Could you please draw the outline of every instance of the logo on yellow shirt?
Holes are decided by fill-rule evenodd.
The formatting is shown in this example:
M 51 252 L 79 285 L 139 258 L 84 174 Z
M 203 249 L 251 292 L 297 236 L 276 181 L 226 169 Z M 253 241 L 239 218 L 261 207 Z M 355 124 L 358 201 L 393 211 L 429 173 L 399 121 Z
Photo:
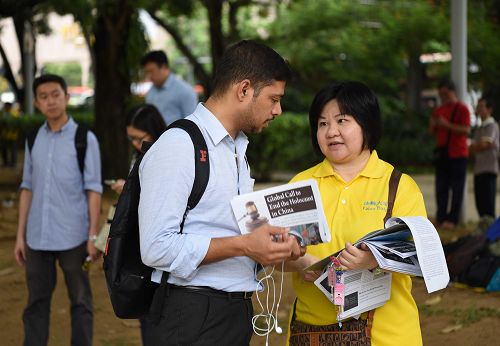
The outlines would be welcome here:
M 365 211 L 387 211 L 388 203 L 387 201 L 381 201 L 367 200 L 362 203 L 362 210 Z

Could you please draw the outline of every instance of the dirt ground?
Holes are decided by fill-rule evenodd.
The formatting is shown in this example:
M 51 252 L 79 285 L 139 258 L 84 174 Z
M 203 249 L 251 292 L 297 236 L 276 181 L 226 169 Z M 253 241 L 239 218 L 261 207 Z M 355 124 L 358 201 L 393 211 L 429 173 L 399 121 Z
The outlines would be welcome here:
M 415 278 L 413 294 L 419 306 L 424 345 L 497 345 L 500 338 L 500 294 L 479 292 L 469 289 L 453 287 L 431 294 L 427 294 L 423 280 Z M 23 268 L 16 265 L 13 255 L 17 217 L 17 199 L 16 187 L 2 185 L 0 189 L 0 250 L 0 286 L 2 294 L 0 296 L 0 345 L 21 345 L 23 338 L 23 327 L 21 317 L 27 298 Z M 141 345 L 138 323 L 134 320 L 120 320 L 114 316 L 109 300 L 100 261 L 91 266 L 90 271 L 94 297 L 94 345 L 125 346 Z M 60 271 L 58 283 L 53 296 L 49 345 L 56 346 L 69 345 L 70 334 L 69 302 Z M 269 345 L 285 345 L 287 318 L 293 298 L 289 277 L 285 275 L 285 282 L 279 314 L 279 323 L 285 332 L 281 336 L 273 332 L 269 339 Z M 254 335 L 251 345 L 265 345 L 265 338 Z M 441 234 L 445 242 L 461 233 Z M 114 197 L 105 195 L 105 208 Z M 5 203 L 11 197 L 15 199 L 12 207 Z M 255 314 L 260 310 L 254 299 Z M 458 230 L 463 233 L 467 230 Z

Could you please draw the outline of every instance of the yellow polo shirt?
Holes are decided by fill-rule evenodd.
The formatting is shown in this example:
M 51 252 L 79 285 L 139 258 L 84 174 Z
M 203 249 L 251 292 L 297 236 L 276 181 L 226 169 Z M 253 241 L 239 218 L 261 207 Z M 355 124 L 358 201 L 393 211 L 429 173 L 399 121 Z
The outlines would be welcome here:
M 346 242 L 354 242 L 371 231 L 383 228 L 383 219 L 387 210 L 389 180 L 394 166 L 379 159 L 377 153 L 373 151 L 365 168 L 348 184 L 335 172 L 327 160 L 295 176 L 291 182 L 314 178 L 318 183 L 326 218 L 332 237 L 332 242 L 308 247 L 306 252 L 321 259 L 345 247 Z M 408 275 L 393 273 L 391 297 L 387 303 L 375 311 L 372 330 L 372 346 L 421 345 L 422 341 L 417 307 L 411 294 L 412 283 Z M 293 286 L 297 296 L 296 320 L 313 325 L 326 325 L 336 323 L 336 308 L 313 283 L 302 281 L 298 273 L 293 273 Z M 422 193 L 412 178 L 403 174 L 399 183 L 392 216 L 427 216 Z

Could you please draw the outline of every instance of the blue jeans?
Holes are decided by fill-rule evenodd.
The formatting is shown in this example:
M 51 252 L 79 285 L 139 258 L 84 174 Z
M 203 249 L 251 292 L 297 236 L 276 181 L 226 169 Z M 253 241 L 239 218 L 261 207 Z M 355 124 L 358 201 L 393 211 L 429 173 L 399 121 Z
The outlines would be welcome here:
M 82 265 L 87 255 L 86 242 L 73 249 L 62 251 L 45 251 L 33 250 L 26 246 L 26 278 L 29 294 L 28 303 L 23 315 L 25 337 L 24 346 L 47 345 L 49 333 L 50 309 L 52 294 L 56 285 L 57 271 L 55 264 L 57 260 L 63 272 L 71 304 L 71 346 L 92 346 L 93 322 L 92 298 L 88 272 L 82 269 Z

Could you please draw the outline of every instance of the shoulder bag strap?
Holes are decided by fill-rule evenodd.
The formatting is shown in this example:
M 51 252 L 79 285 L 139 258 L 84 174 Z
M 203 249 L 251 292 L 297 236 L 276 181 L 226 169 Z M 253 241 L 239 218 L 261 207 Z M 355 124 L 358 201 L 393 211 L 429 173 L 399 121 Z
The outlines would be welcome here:
M 451 115 L 450 122 L 452 124 L 455 117 L 456 112 L 458 107 L 458 102 L 457 104 L 454 108 Z M 447 147 L 448 149 L 451 138 L 451 132 L 449 129 L 447 132 L 446 149 Z
M 395 200 L 396 194 L 401 176 L 402 176 L 402 173 L 400 172 L 395 168 L 394 168 L 391 174 L 391 176 L 389 182 L 388 204 L 387 208 L 387 212 L 384 218 L 384 227 L 386 222 L 391 216 L 392 218 L 392 213 Z

